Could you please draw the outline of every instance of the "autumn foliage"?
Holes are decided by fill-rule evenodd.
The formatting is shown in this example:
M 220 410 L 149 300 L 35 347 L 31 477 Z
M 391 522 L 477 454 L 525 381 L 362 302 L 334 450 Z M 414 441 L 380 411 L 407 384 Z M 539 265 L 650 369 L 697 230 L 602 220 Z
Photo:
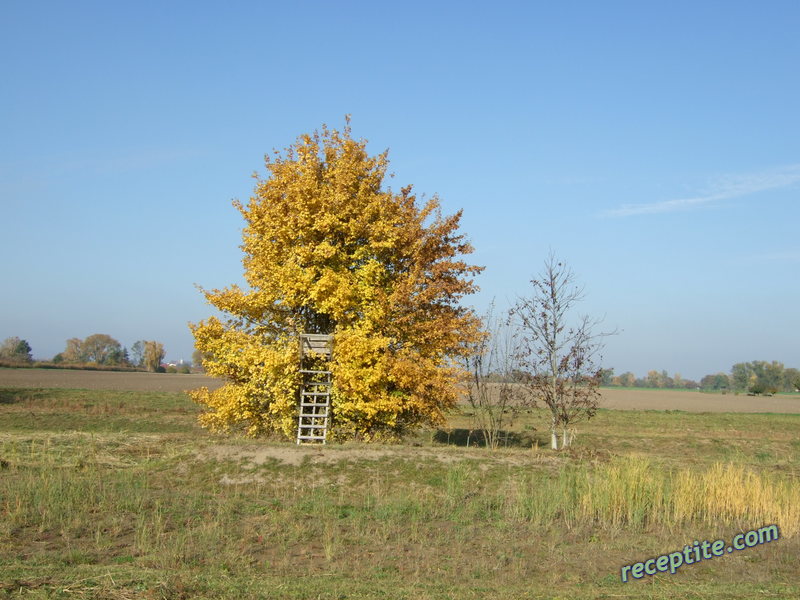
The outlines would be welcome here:
M 191 392 L 194 399 L 208 408 L 200 421 L 211 430 L 242 428 L 250 435 L 277 431 L 293 437 L 297 423 L 297 394 L 299 382 L 298 339 L 299 333 L 334 333 L 333 378 L 333 435 L 369 439 L 399 435 L 419 425 L 441 423 L 444 414 L 456 401 L 455 383 L 459 376 L 456 361 L 480 335 L 480 323 L 472 311 L 459 306 L 459 300 L 476 289 L 471 278 L 481 270 L 461 258 L 473 250 L 458 231 L 461 213 L 442 217 L 436 196 L 421 205 L 409 185 L 396 193 L 382 187 L 388 164 L 387 153 L 369 156 L 365 142 L 351 139 L 349 124 L 341 132 L 323 127 L 321 131 L 300 136 L 290 148 L 266 157 L 267 178 L 258 180 L 249 204 L 234 203 L 247 223 L 243 231 L 244 268 L 249 290 L 237 286 L 203 291 L 208 301 L 227 316 L 224 320 L 213 317 L 191 326 L 207 374 L 226 379 L 226 384 L 215 392 L 204 388 Z

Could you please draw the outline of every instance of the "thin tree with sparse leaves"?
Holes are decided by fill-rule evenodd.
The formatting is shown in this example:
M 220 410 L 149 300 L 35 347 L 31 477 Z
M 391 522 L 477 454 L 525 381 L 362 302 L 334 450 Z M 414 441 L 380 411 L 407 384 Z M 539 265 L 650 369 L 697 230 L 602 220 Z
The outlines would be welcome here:
M 532 374 L 525 384 L 533 402 L 541 401 L 550 411 L 551 448 L 555 450 L 570 446 L 574 436 L 573 425 L 580 420 L 592 418 L 596 413 L 600 396 L 599 388 L 602 378 L 602 370 L 599 361 L 599 353 L 602 348 L 602 338 L 612 333 L 593 333 L 601 321 L 585 316 L 574 317 L 573 312 L 576 304 L 584 298 L 584 290 L 576 285 L 573 272 L 551 253 L 546 260 L 541 275 L 531 281 L 533 288 L 531 296 L 519 298 L 511 313 L 511 317 L 518 329 L 517 359 L 521 367 Z
M 464 394 L 472 410 L 472 416 L 475 428 L 481 431 L 485 447 L 494 450 L 500 445 L 504 429 L 507 437 L 508 433 L 506 428 L 512 425 L 522 406 L 514 362 L 513 335 L 504 319 L 497 318 L 493 303 L 483 318 L 484 334 L 472 346 L 472 352 L 464 358 L 465 370 L 468 374 Z

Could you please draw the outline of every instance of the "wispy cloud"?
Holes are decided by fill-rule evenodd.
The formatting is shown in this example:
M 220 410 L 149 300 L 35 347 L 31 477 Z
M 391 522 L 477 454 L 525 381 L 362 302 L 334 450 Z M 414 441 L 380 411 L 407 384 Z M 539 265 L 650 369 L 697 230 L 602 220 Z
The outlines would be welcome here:
M 634 204 L 626 204 L 612 210 L 607 211 L 604 215 L 616 217 L 674 212 L 693 209 L 716 202 L 749 195 L 768 190 L 788 187 L 800 182 L 800 163 L 755 173 L 724 176 L 713 181 L 707 190 L 695 196 L 652 203 Z

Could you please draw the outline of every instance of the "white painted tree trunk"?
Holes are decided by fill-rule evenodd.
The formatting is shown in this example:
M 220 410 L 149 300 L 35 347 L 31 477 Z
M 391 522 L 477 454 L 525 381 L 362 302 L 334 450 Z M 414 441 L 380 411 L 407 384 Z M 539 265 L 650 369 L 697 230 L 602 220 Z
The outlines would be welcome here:
M 558 450 L 558 438 L 556 416 L 554 415 L 552 416 L 551 431 L 551 450 Z

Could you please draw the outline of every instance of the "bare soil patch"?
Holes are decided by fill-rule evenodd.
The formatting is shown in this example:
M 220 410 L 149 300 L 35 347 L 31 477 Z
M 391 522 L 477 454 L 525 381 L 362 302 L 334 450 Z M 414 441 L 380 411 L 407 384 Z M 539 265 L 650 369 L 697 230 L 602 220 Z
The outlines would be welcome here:
M 198 459 L 227 460 L 241 461 L 253 465 L 261 465 L 271 461 L 290 466 L 299 466 L 305 463 L 313 465 L 328 465 L 342 462 L 373 461 L 384 459 L 412 460 L 418 462 L 428 460 L 447 464 L 472 460 L 502 464 L 514 464 L 547 463 L 554 462 L 555 458 L 537 453 L 504 452 L 500 451 L 488 455 L 483 448 L 470 449 L 460 448 L 436 449 L 420 447 L 411 448 L 404 446 L 391 447 L 357 446 L 353 447 L 293 445 L 269 446 L 261 446 L 253 448 L 244 448 L 240 446 L 220 444 L 209 446 L 196 454 Z
M 689 391 L 657 390 L 602 389 L 601 408 L 628 410 L 680 410 L 690 412 L 734 412 L 757 413 L 783 413 L 800 414 L 800 395 L 781 395 L 769 397 L 756 397 L 743 394 L 720 394 Z
M 27 388 L 54 388 L 170 392 L 179 392 L 204 386 L 214 390 L 222 385 L 221 381 L 202 374 L 180 374 L 133 372 L 65 370 L 55 369 L 28 369 L 0 368 L 0 387 Z

